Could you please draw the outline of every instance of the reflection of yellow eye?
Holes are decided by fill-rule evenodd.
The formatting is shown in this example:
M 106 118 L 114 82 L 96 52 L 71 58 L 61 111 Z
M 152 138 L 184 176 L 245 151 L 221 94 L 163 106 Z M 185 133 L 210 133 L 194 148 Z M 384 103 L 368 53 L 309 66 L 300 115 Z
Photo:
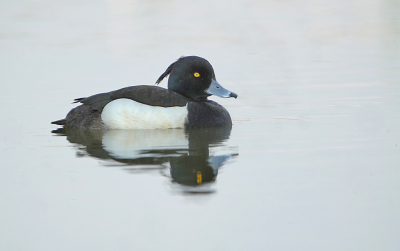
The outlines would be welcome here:
M 195 72 L 194 75 L 195 77 L 199 77 L 201 75 L 197 72 Z
M 197 174 L 197 183 L 200 184 L 202 183 L 202 175 L 200 171 L 198 171 Z

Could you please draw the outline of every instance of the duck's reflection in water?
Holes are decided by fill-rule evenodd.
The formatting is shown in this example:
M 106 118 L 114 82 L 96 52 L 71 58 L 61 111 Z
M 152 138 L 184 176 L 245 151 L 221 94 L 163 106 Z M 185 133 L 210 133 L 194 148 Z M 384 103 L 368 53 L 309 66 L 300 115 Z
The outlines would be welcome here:
M 213 128 L 184 130 L 180 129 L 154 130 L 108 130 L 104 131 L 98 130 L 61 128 L 52 132 L 60 136 L 66 136 L 68 141 L 75 144 L 78 157 L 89 156 L 104 160 L 103 166 L 119 166 L 133 173 L 158 171 L 163 175 L 171 179 L 174 191 L 188 193 L 211 193 L 215 191 L 212 187 L 220 168 L 233 157 L 238 155 L 237 148 L 227 147 L 226 143 L 230 135 L 231 128 Z

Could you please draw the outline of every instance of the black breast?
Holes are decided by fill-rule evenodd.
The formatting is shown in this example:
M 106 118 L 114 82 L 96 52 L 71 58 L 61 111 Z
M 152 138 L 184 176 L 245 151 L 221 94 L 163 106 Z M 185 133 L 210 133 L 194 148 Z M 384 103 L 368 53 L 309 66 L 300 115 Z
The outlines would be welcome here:
M 231 127 L 232 123 L 231 118 L 228 112 L 224 107 L 213 101 L 209 101 L 203 102 L 189 102 L 188 107 L 188 119 L 186 125 L 187 128 L 194 128 L 215 127 Z

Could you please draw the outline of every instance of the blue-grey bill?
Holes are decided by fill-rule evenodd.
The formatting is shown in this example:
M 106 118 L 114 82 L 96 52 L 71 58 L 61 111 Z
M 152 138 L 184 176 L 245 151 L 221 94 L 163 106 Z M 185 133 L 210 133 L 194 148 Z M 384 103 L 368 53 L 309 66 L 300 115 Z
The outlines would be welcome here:
M 211 95 L 215 95 L 220 97 L 227 98 L 232 97 L 237 98 L 237 94 L 226 89 L 220 85 L 217 81 L 213 80 L 210 86 L 205 92 Z

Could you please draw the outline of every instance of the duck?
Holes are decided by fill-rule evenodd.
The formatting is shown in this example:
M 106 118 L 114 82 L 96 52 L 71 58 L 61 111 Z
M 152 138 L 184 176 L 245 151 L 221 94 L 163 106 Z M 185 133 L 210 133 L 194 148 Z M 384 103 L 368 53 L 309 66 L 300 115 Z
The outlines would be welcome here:
M 61 125 L 67 128 L 106 129 L 156 129 L 183 128 L 232 127 L 232 120 L 228 111 L 222 106 L 216 102 L 208 99 L 212 94 L 224 98 L 238 98 L 237 94 L 226 89 L 217 82 L 213 67 L 206 59 L 196 56 L 185 56 L 180 58 L 171 64 L 157 80 L 155 85 L 143 85 L 131 86 L 110 92 L 97 94 L 87 97 L 74 99 L 74 103 L 80 104 L 69 112 L 64 119 L 51 122 L 52 124 Z M 157 86 L 168 74 L 168 89 Z

